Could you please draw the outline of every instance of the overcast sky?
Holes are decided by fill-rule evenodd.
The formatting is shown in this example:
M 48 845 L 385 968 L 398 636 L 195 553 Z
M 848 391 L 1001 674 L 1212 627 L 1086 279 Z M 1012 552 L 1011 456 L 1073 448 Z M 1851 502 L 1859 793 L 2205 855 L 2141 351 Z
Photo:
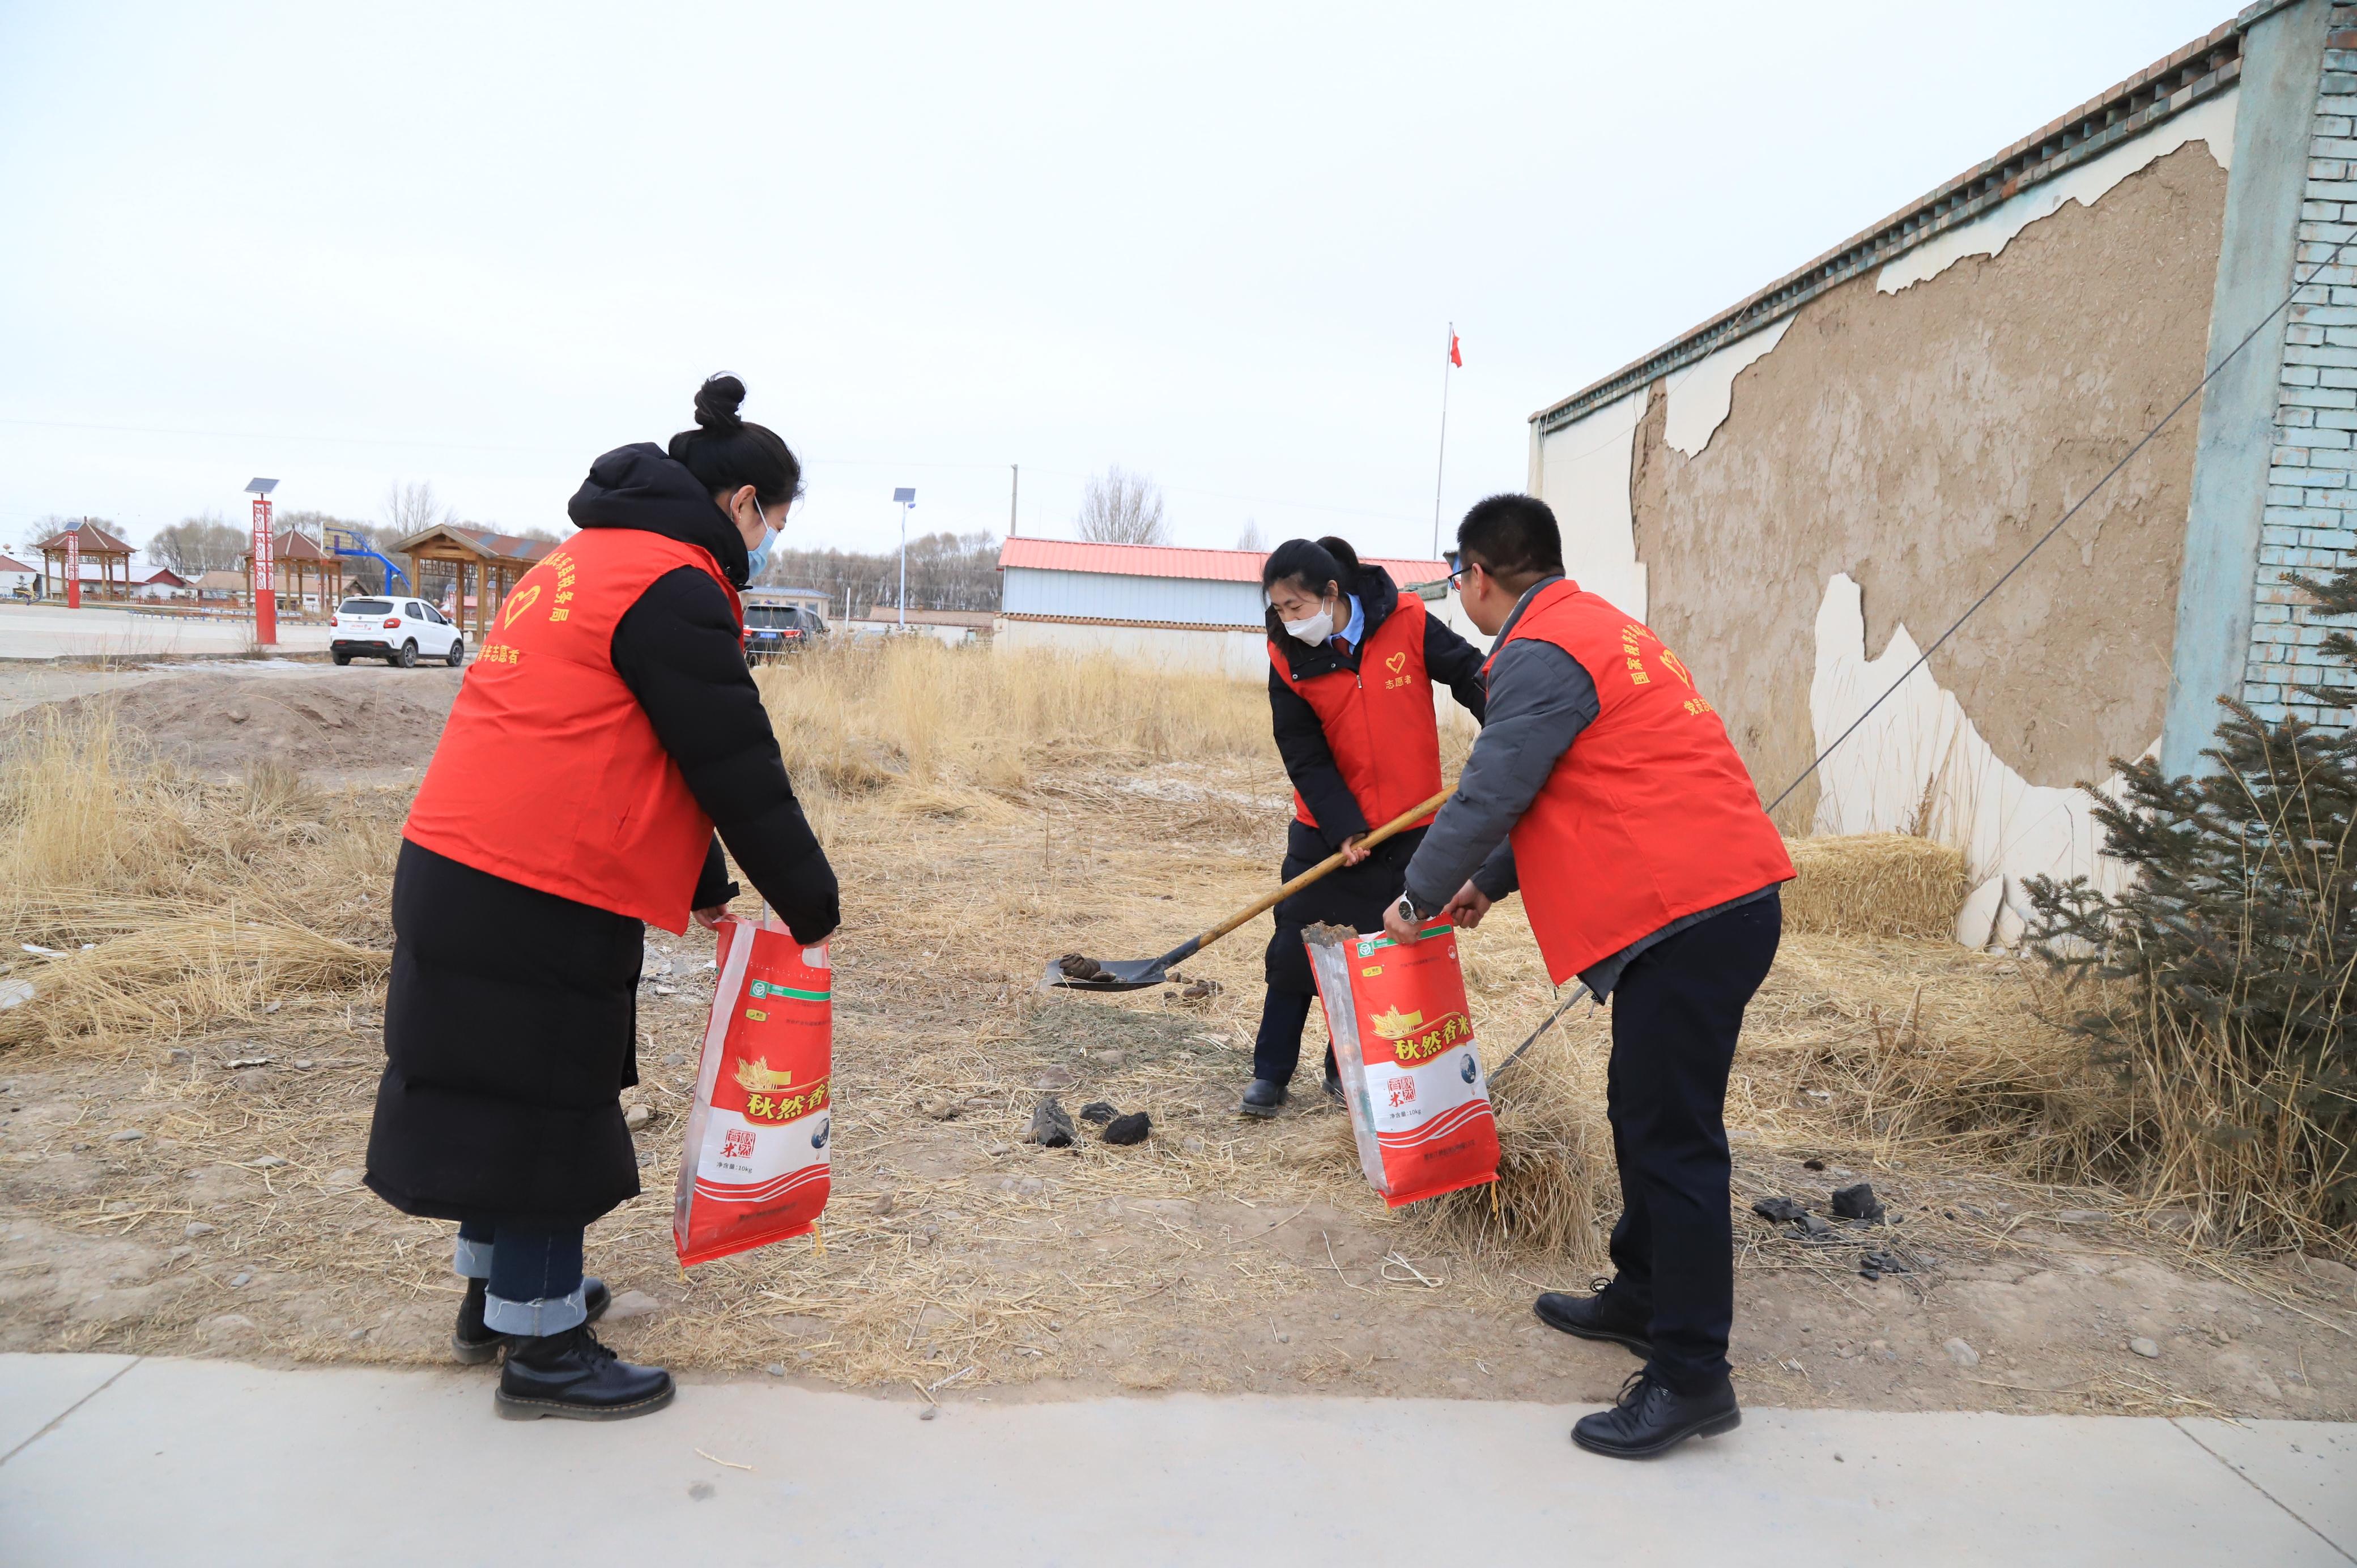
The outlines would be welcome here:
M 2232 16 L 2232 0 L 1985 0 L 1978 5 L 1282 5 L 1143 6 L 62 5 L 0 4 L 0 541 L 17 542 L 42 513 L 110 516 L 135 538 L 208 509 L 239 520 L 249 477 L 280 477 L 279 506 L 376 519 L 389 480 L 427 480 L 469 521 L 563 529 L 565 502 L 597 452 L 682 429 L 702 376 L 726 368 L 804 459 L 810 491 L 789 532 L 797 542 L 872 548 L 897 538 L 896 484 L 918 489 L 917 528 L 1006 530 L 1010 464 L 1021 464 L 1021 532 L 1070 536 L 1082 478 L 1115 462 L 1158 480 L 1179 542 L 1228 546 L 1250 519 L 1270 538 L 1341 531 L 1370 553 L 1420 554 L 1430 544 L 1447 323 L 1465 345 L 1451 388 L 1444 512 L 1525 479 L 1528 414 L 1652 348 Z

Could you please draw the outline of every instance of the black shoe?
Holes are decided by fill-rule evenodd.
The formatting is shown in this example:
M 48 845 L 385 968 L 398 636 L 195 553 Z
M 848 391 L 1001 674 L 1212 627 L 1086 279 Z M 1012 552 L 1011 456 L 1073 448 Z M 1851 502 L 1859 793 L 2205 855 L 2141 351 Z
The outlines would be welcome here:
M 1322 1081 L 1324 1093 L 1335 1105 L 1347 1108 L 1347 1097 L 1338 1076 L 1326 1076 Z
M 619 1420 L 650 1412 L 671 1402 L 676 1389 L 667 1369 L 628 1364 L 595 1339 L 586 1324 L 548 1337 L 516 1337 L 509 1353 L 495 1397 L 496 1412 L 505 1419 L 525 1420 L 552 1416 L 587 1420 Z
M 480 1279 L 471 1279 L 460 1307 L 451 1342 L 454 1352 L 462 1364 L 480 1364 L 495 1359 L 516 1337 L 490 1330 L 485 1324 L 487 1283 Z M 592 1276 L 584 1279 L 587 1322 L 596 1322 L 610 1305 L 611 1294 L 601 1279 Z
M 1541 1321 L 1552 1328 L 1584 1338 L 1619 1343 L 1638 1355 L 1650 1358 L 1649 1316 L 1631 1308 L 1624 1295 L 1615 1295 L 1610 1281 L 1599 1278 L 1591 1283 L 1592 1294 L 1585 1297 L 1551 1292 L 1536 1297 L 1534 1312 Z
M 1690 1437 L 1711 1437 L 1734 1430 L 1740 1423 L 1739 1408 L 1730 1381 L 1723 1378 L 1715 1389 L 1705 1394 L 1683 1395 L 1673 1391 L 1648 1369 L 1630 1375 L 1614 1407 L 1583 1417 L 1571 1431 L 1572 1442 L 1587 1451 L 1611 1457 L 1641 1458 L 1658 1455 Z
M 1243 1092 L 1239 1109 L 1243 1115 L 1264 1119 L 1274 1118 L 1290 1097 L 1286 1085 L 1269 1079 L 1254 1079 Z

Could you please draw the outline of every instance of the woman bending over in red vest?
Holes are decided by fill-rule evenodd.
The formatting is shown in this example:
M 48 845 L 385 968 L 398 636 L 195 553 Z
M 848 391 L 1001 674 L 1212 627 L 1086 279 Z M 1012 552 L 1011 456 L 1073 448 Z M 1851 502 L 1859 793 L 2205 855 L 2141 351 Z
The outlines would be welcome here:
M 818 943 L 838 926 L 837 881 L 796 800 L 744 657 L 738 590 L 757 573 L 800 485 L 799 460 L 773 432 L 738 418 L 743 384 L 720 375 L 695 397 L 696 430 L 601 456 L 568 507 L 576 532 L 515 585 L 459 693 L 404 832 L 393 892 L 393 955 L 385 1019 L 386 1057 L 369 1146 L 367 1185 L 403 1212 L 459 1222 L 456 1268 L 469 1283 L 452 1342 L 460 1360 L 481 1363 L 507 1351 L 495 1406 L 501 1416 L 617 1419 L 662 1407 L 674 1391 L 667 1371 L 621 1363 L 588 1332 L 609 1294 L 582 1271 L 585 1226 L 640 1192 L 636 1155 L 617 1097 L 637 1081 L 635 1004 L 646 926 L 714 925 L 734 896 L 720 843 L 803 943 Z
M 1439 791 L 1442 783 L 1433 684 L 1442 682 L 1479 721 L 1486 712 L 1478 652 L 1411 595 L 1403 596 L 1383 568 L 1361 564 L 1349 542 L 1330 538 L 1288 540 L 1263 565 L 1271 665 L 1269 686 L 1275 739 L 1296 792 L 1297 806 L 1279 876 L 1287 880 L 1341 850 L 1349 864 L 1277 906 L 1265 963 L 1266 993 L 1254 1050 L 1254 1078 L 1239 1106 L 1244 1115 L 1271 1118 L 1286 1101 L 1315 988 L 1301 932 L 1307 924 L 1332 921 L 1369 932 L 1381 929 L 1384 908 L 1403 889 L 1405 870 L 1426 830 L 1421 823 L 1366 852 L 1355 841 Z M 1329 1047 L 1325 1069 L 1325 1091 L 1339 1103 L 1340 1093 Z

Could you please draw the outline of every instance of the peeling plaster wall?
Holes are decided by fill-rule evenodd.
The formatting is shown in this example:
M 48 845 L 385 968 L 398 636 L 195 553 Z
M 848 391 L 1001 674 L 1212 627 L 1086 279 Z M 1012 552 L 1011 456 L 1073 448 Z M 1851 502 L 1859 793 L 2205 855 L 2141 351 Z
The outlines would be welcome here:
M 2201 141 L 2222 167 L 2231 167 L 2238 92 L 2228 91 L 2173 117 L 2155 130 L 2018 196 L 1970 223 L 1937 236 L 1883 267 L 1878 275 L 1878 289 L 1892 294 L 1937 275 L 1966 256 L 1997 254 L 2029 225 L 2050 216 L 2072 200 L 2091 208 L 2123 179 L 2192 141 Z
M 2087 795 L 2079 789 L 2033 785 L 1998 757 L 1954 696 L 1940 688 L 1927 666 L 1908 672 L 1921 650 L 1906 626 L 1897 628 L 1880 655 L 1868 658 L 1859 586 L 1846 575 L 1836 574 L 1827 586 L 1814 622 L 1817 665 L 1809 693 L 1815 748 L 1822 751 L 1855 722 L 1859 725 L 1823 765 L 1814 830 L 1830 834 L 1910 830 L 1964 849 L 1975 887 L 1959 918 L 1958 939 L 1970 946 L 2015 942 L 2031 912 L 2022 885 L 2029 875 L 2083 876 L 2105 891 L 2117 891 L 2126 881 L 2126 866 L 2099 854 L 2103 839 Z M 2125 797 L 2121 778 L 2115 771 L 2097 786 L 2115 801 Z M 1867 710 L 1904 675 L 1906 683 L 1878 706 Z
M 1887 652 L 1904 628 L 1932 640 L 2201 376 L 2227 177 L 2206 141 L 2192 141 L 2114 180 L 2092 206 L 2071 200 L 2019 228 L 1995 254 L 1962 256 L 1895 295 L 1865 276 L 1809 303 L 1773 349 L 1730 378 L 1730 413 L 1691 456 L 1668 439 L 1675 386 L 1652 388 L 1633 440 L 1631 511 L 1649 623 L 1684 658 L 1721 711 L 1767 799 L 1809 764 L 1823 725 L 1813 703 L 1828 664 Z M 1930 661 L 1929 680 L 1958 710 L 1925 735 L 1969 735 L 2024 788 L 2055 790 L 2109 775 L 2111 757 L 2143 754 L 2160 730 L 2196 428 L 2180 419 Z M 1804 783 L 1778 816 L 1788 832 L 1839 823 L 1908 826 L 1929 776 L 1914 740 L 1884 782 L 1859 795 L 1846 784 Z M 1953 826 L 1984 877 L 2018 858 L 1956 801 L 1939 801 L 1933 817 Z M 1857 585 L 1864 639 L 1821 648 L 1819 616 L 1837 576 Z M 1548 438 L 1551 444 L 1592 428 L 1618 404 Z
M 1737 374 L 1775 349 L 1796 317 L 1786 317 L 1761 332 L 1754 333 L 1667 377 L 1664 437 L 1668 445 L 1690 457 L 1699 455 L 1731 413 L 1733 387 Z
M 1597 409 L 1581 419 L 1539 439 L 1535 455 L 1536 489 L 1555 511 L 1562 532 L 1566 566 L 1577 580 L 1642 619 L 1648 604 L 1646 567 L 1640 562 L 1630 482 L 1637 424 L 1647 405 L 1647 393 L 1641 390 Z

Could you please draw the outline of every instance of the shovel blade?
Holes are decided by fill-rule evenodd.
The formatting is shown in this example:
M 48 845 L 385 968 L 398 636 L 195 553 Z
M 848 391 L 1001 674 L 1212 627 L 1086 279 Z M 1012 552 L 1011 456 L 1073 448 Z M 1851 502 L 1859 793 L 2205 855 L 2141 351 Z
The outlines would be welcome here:
M 1068 976 L 1062 971 L 1060 961 L 1048 961 L 1039 989 L 1070 989 L 1087 992 L 1124 992 L 1152 987 L 1166 982 L 1168 959 L 1160 958 L 1131 961 L 1099 961 L 1103 977 L 1082 980 Z

